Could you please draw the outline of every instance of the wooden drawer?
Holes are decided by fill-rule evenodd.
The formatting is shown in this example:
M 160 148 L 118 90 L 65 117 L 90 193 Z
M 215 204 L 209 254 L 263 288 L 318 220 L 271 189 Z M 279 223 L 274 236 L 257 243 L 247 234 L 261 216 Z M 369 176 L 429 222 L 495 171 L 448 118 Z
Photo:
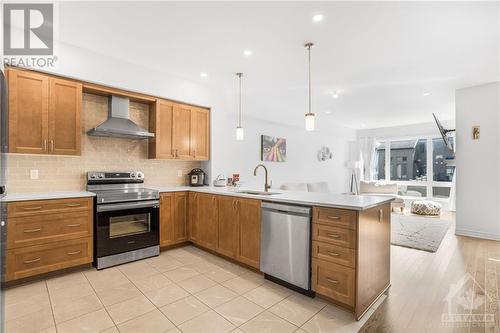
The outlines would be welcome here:
M 312 257 L 316 258 L 350 267 L 355 268 L 355 249 L 346 248 L 321 242 L 313 241 L 312 244 Z
M 90 211 L 79 211 L 75 212 L 52 214 L 48 214 L 37 216 L 29 216 L 12 218 L 8 220 L 7 227 L 7 248 L 9 249 L 35 245 L 44 244 L 52 242 L 85 237 L 91 237 L 93 233 L 92 214 Z
M 317 293 L 354 308 L 355 298 L 355 269 L 314 258 L 312 260 L 312 289 Z
M 356 248 L 356 231 L 349 229 L 335 227 L 319 224 L 313 224 L 313 233 L 312 240 L 324 242 L 331 244 L 354 249 Z
M 92 237 L 64 241 L 9 250 L 7 252 L 7 269 L 6 280 L 9 281 L 49 272 L 74 266 L 91 263 L 93 259 L 92 248 Z
M 31 201 L 13 202 L 8 204 L 8 218 L 28 216 L 37 216 L 43 214 L 57 213 L 70 212 L 78 210 L 92 210 L 92 198 L 72 198 L 70 199 L 59 199 L 43 200 Z
M 350 210 L 329 208 L 313 207 L 313 223 L 317 223 L 339 227 L 348 228 L 356 231 L 357 212 Z

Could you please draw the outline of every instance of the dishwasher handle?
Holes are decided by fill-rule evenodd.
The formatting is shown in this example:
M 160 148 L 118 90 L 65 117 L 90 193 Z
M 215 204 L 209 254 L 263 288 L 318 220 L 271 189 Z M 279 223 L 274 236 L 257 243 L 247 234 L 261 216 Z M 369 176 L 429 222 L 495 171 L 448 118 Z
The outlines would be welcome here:
M 311 216 L 311 207 L 298 206 L 294 205 L 289 205 L 279 204 L 267 202 L 262 202 L 261 207 L 262 210 L 270 211 L 274 212 L 287 214 L 294 215 L 303 216 L 307 217 Z

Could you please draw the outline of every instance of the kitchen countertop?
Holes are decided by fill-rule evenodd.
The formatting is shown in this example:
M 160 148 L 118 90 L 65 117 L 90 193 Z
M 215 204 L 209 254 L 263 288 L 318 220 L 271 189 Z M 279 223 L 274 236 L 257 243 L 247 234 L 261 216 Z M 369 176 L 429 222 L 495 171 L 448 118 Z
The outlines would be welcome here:
M 1 202 L 11 202 L 22 201 L 39 200 L 58 199 L 71 198 L 88 197 L 92 197 L 96 195 L 92 192 L 82 191 L 55 191 L 53 192 L 37 192 L 15 193 L 7 193 L 6 196 L 0 199 Z
M 302 205 L 309 206 L 317 206 L 335 208 L 340 208 L 354 210 L 365 210 L 383 204 L 391 202 L 395 198 L 384 196 L 366 196 L 342 194 L 331 193 L 305 192 L 277 190 L 270 189 L 270 192 L 279 194 L 265 195 L 238 193 L 238 191 L 243 191 L 247 190 L 256 191 L 256 189 L 220 187 L 205 186 L 203 187 L 192 187 L 184 186 L 182 187 L 151 187 L 163 192 L 190 191 L 194 192 L 233 196 L 248 198 L 259 199 L 264 201 Z
M 256 199 L 272 202 L 293 204 L 309 206 L 316 206 L 347 209 L 354 210 L 365 210 L 383 204 L 390 202 L 395 199 L 390 197 L 382 196 L 364 196 L 332 193 L 304 192 L 277 190 L 270 189 L 270 193 L 278 193 L 271 195 L 266 195 L 238 193 L 245 190 L 260 191 L 255 189 L 204 186 L 200 187 L 179 186 L 163 187 L 147 186 L 145 187 L 156 189 L 163 193 L 170 192 L 188 191 L 202 193 L 233 196 Z M 55 199 L 73 198 L 80 197 L 91 197 L 95 195 L 94 193 L 85 191 L 62 191 L 60 192 L 39 192 L 17 193 L 8 194 L 0 201 L 7 202 Z

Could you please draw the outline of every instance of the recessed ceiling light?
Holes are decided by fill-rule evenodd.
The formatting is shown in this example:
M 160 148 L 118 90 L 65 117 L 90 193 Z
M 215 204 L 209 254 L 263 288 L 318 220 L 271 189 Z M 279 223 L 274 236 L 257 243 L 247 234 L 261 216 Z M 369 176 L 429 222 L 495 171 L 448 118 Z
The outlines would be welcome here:
M 244 56 L 248 56 L 247 57 L 252 55 L 253 54 L 251 50 L 247 49 L 243 51 Z
M 329 110 L 328 110 L 323 113 L 327 114 L 329 114 L 333 113 Z
M 321 14 L 317 14 L 312 17 L 313 22 L 321 22 L 323 20 L 324 16 Z
M 336 90 L 331 93 L 332 94 L 332 98 L 337 99 L 339 98 L 341 91 L 342 90 Z
M 431 93 L 426 91 L 424 93 L 423 91 L 423 96 L 427 96 L 431 95 Z
M 201 77 L 205 78 L 208 77 L 208 74 L 204 72 L 201 72 L 200 74 L 200 78 Z

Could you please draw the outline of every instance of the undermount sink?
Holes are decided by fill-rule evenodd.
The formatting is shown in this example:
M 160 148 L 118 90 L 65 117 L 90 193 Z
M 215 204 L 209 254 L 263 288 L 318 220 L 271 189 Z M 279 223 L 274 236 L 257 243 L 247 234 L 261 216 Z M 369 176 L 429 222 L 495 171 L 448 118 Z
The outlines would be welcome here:
M 262 191 L 248 190 L 243 190 L 235 192 L 238 193 L 246 194 L 259 195 L 273 195 L 280 194 L 282 193 L 274 192 L 266 192 Z

